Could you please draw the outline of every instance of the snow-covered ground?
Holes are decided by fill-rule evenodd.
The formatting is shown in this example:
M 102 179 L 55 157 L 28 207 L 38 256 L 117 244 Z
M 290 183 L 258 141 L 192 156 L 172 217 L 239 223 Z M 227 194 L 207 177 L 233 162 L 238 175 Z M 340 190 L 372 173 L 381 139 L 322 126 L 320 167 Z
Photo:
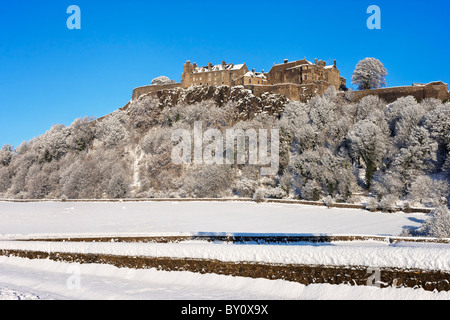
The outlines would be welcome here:
M 285 245 L 247 245 L 237 244 L 207 243 L 200 241 L 192 241 L 177 243 L 118 243 L 104 242 L 100 243 L 58 242 L 32 242 L 0 241 L 0 249 L 13 250 L 26 250 L 44 252 L 56 252 L 90 254 L 116 255 L 123 256 L 185 258 L 216 260 L 228 262 L 257 262 L 279 264 L 286 264 L 344 266 L 384 267 L 450 271 L 450 244 L 420 243 L 399 243 L 391 244 L 380 242 L 368 242 L 358 241 L 317 244 L 302 243 Z
M 83 236 L 92 235 L 112 235 L 116 236 L 194 233 L 199 232 L 222 233 L 273 233 L 324 234 L 385 235 L 399 235 L 405 226 L 417 227 L 428 217 L 424 214 L 384 213 L 353 209 L 328 208 L 304 205 L 244 202 L 135 202 L 113 203 L 74 203 L 54 202 L 32 203 L 16 203 L 0 202 L 0 239 L 29 236 L 53 236 L 76 235 Z
M 360 286 L 317 284 L 307 286 L 292 282 L 277 280 L 254 279 L 210 274 L 198 274 L 187 272 L 170 272 L 151 270 L 138 270 L 122 268 L 117 268 L 107 265 L 89 264 L 83 265 L 63 263 L 46 260 L 34 260 L 0 257 L 0 299 L 102 299 L 117 299 L 178 300 L 239 300 L 330 299 L 337 300 L 355 299 L 359 300 L 366 299 L 431 299 L 450 300 L 450 292 L 428 292 L 421 289 L 399 288 L 383 288 Z M 75 269 L 79 274 L 79 282 L 72 281 L 72 277 L 76 274 Z
M 300 234 L 331 235 L 380 235 L 397 236 L 405 226 L 417 227 L 428 217 L 424 214 L 384 213 L 352 209 L 341 209 L 289 204 L 258 204 L 251 202 L 159 202 L 83 203 L 47 202 L 39 203 L 18 203 L 0 202 L 0 249 L 15 249 L 44 251 L 111 254 L 135 256 L 168 257 L 184 257 L 233 261 L 254 261 L 258 262 L 391 267 L 437 270 L 450 270 L 450 245 L 427 243 L 392 243 L 372 241 L 336 242 L 321 244 L 296 243 L 284 245 L 235 244 L 216 242 L 189 241 L 180 243 L 131 243 L 23 242 L 16 239 L 54 237 L 188 235 L 201 233 L 218 234 Z M 318 284 L 308 286 L 280 280 L 253 279 L 209 274 L 196 274 L 188 272 L 172 272 L 151 270 L 135 270 L 95 264 L 80 265 L 46 260 L 32 260 L 10 257 L 0 257 L 0 299 L 226 299 L 450 299 L 450 293 L 427 292 L 421 289 L 361 287 Z M 69 288 L 67 282 L 74 267 L 79 270 L 80 288 Z

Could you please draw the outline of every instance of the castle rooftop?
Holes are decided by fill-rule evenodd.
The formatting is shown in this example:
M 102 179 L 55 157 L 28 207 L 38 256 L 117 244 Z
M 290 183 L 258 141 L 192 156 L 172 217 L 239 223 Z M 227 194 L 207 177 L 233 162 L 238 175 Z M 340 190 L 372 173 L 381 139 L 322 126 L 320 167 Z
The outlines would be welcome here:
M 237 70 L 241 69 L 244 65 L 245 64 L 239 64 L 235 65 L 232 63 L 228 63 L 230 64 L 224 64 L 212 65 L 201 67 L 195 67 L 192 72 L 195 73 L 200 73 L 217 71 L 230 70 Z

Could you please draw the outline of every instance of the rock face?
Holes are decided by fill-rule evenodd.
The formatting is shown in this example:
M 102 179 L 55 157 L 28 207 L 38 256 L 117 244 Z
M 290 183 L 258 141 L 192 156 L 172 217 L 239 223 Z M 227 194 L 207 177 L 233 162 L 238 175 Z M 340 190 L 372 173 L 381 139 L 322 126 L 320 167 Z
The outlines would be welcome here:
M 220 107 L 227 103 L 234 103 L 239 120 L 246 120 L 251 119 L 256 115 L 260 113 L 266 113 L 271 115 L 278 116 L 283 112 L 285 106 L 289 101 L 285 96 L 271 93 L 265 93 L 258 97 L 253 94 L 252 91 L 241 86 L 232 87 L 226 86 L 196 86 L 198 87 L 168 89 L 160 90 L 151 94 L 159 100 L 160 108 L 172 107 L 178 104 L 190 104 L 199 103 L 205 101 L 212 101 Z

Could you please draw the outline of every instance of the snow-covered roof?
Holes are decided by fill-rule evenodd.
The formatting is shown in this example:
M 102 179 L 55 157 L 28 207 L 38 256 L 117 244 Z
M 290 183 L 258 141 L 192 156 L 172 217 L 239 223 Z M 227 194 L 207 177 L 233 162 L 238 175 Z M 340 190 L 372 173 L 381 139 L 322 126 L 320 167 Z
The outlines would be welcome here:
M 310 63 L 305 63 L 292 67 L 285 69 L 288 70 L 299 68 L 306 65 L 313 65 Z
M 249 71 L 245 75 L 244 73 L 244 77 L 256 77 L 265 79 L 266 78 L 265 74 L 262 73 Z
M 224 64 L 212 65 L 210 70 L 208 67 L 209 66 L 199 67 L 195 67 L 193 71 L 193 73 L 200 73 L 217 71 L 230 70 L 239 70 L 245 65 L 243 64 L 239 64 L 235 65 L 231 63 L 227 64 Z
M 296 62 L 300 61 L 304 61 L 307 62 L 301 65 L 313 65 L 313 63 L 305 59 L 301 59 L 303 60 L 290 61 L 286 63 L 282 62 L 284 63 L 274 64 L 274 66 L 278 66 L 282 65 Z

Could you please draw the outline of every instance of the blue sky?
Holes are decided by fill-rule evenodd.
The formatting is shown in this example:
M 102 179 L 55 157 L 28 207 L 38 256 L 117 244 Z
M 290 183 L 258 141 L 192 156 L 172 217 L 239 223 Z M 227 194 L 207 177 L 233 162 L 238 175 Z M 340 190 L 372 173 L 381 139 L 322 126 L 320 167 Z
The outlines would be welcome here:
M 357 0 L 335 1 L 249 1 L 207 2 L 199 1 L 97 0 L 19 1 L 3 0 L 0 4 L 0 146 L 7 143 L 15 146 L 43 133 L 55 124 L 69 125 L 76 118 L 87 116 L 100 117 L 125 105 L 130 100 L 133 87 L 149 84 L 154 77 L 165 75 L 179 82 L 184 62 L 190 60 L 201 65 L 220 62 L 246 63 L 250 69 L 269 71 L 273 63 L 280 63 L 285 59 L 294 60 L 306 57 L 312 61 L 316 58 L 332 63 L 335 58 L 349 86 L 352 73 L 358 61 L 366 57 L 375 57 L 383 62 L 388 71 L 387 86 L 409 85 L 415 82 L 450 81 L 450 3 L 446 0 L 413 1 Z M 381 10 L 381 30 L 370 30 L 365 26 L 369 15 L 365 12 L 370 5 L 378 5 Z M 81 30 L 69 30 L 65 24 L 69 16 L 66 11 L 70 5 L 78 5 L 81 10 Z

